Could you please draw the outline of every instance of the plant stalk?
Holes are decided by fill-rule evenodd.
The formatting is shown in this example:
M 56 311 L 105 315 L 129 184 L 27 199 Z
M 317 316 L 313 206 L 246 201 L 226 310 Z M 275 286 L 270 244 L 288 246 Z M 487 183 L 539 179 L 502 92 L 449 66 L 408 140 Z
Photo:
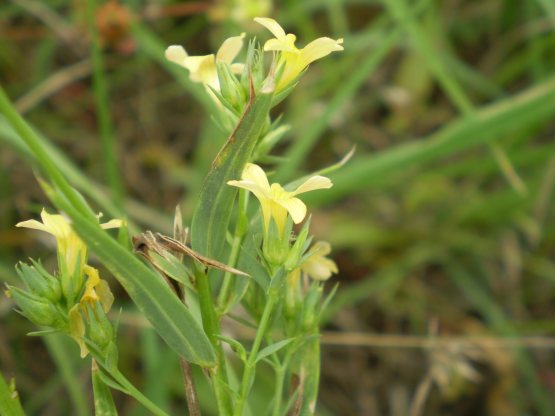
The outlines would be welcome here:
M 261 343 L 268 328 L 270 321 L 271 314 L 278 299 L 275 291 L 270 291 L 269 297 L 264 309 L 256 334 L 254 342 L 245 365 L 241 386 L 240 394 L 236 404 L 234 415 L 238 416 L 242 416 L 244 405 L 251 388 L 254 376 L 253 372 L 256 366 L 256 360 Z
M 230 399 L 224 387 L 228 384 L 227 377 L 227 369 L 225 357 L 222 346 L 217 336 L 219 333 L 219 326 L 214 305 L 212 298 L 212 294 L 208 275 L 195 264 L 194 269 L 195 276 L 204 329 L 207 336 L 215 349 L 218 365 L 210 370 L 214 392 L 216 397 L 220 416 L 231 415 L 231 404 Z

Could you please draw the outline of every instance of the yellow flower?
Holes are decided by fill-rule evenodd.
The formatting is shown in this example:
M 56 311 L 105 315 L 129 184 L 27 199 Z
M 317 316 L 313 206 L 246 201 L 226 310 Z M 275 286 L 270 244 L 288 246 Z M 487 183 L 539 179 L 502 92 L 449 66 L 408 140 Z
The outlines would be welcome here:
M 98 270 L 86 264 L 84 269 L 87 279 L 84 292 L 79 303 L 75 304 L 69 311 L 69 335 L 76 341 L 80 348 L 80 355 L 82 359 L 88 355 L 89 351 L 85 343 L 84 337 L 86 332 L 83 316 L 87 316 L 87 307 L 94 311 L 95 309 L 95 302 L 99 302 L 102 309 L 106 314 L 109 311 L 114 301 L 114 297 L 110 290 L 106 281 L 100 279 Z M 95 314 L 96 318 L 99 319 L 101 318 Z
M 87 248 L 84 243 L 73 230 L 68 219 L 61 215 L 48 213 L 43 209 L 41 213 L 42 223 L 35 220 L 29 220 L 17 223 L 15 227 L 24 227 L 44 231 L 54 236 L 57 242 L 58 250 L 59 268 L 65 267 L 65 272 L 72 276 L 76 270 L 83 270 L 86 261 L 87 253 Z M 121 220 L 112 220 L 107 223 L 101 225 L 103 229 L 121 227 Z
M 104 312 L 108 312 L 113 304 L 114 298 L 106 281 L 100 279 L 98 270 L 86 264 L 84 271 L 88 278 L 85 284 L 85 290 L 81 299 L 81 303 L 87 302 L 92 303 L 96 301 L 99 301 Z
M 309 256 L 306 261 L 302 263 L 301 270 L 313 279 L 319 281 L 324 281 L 330 278 L 332 274 L 338 273 L 338 269 L 336 263 L 332 260 L 326 257 L 327 255 L 331 253 L 331 246 L 328 242 L 320 241 L 313 245 L 313 246 L 307 253 Z
M 281 51 L 278 63 L 278 68 L 283 67 L 283 72 L 276 88 L 278 92 L 286 87 L 311 63 L 336 51 L 341 51 L 344 49 L 341 45 L 344 39 L 339 39 L 335 40 L 327 37 L 321 37 L 311 42 L 303 48 L 299 49 L 295 46 L 296 36 L 293 34 L 286 34 L 282 27 L 273 19 L 260 17 L 253 20 L 267 28 L 276 38 L 267 41 L 264 46 L 264 51 Z
M 189 70 L 190 74 L 190 79 L 194 82 L 203 83 L 218 91 L 220 90 L 220 86 L 217 71 L 216 62 L 222 62 L 230 65 L 232 72 L 239 75 L 243 70 L 245 64 L 236 63 L 232 63 L 242 48 L 243 44 L 244 32 L 239 36 L 231 37 L 225 40 L 219 49 L 216 55 L 212 54 L 203 56 L 189 56 L 186 51 L 182 46 L 176 45 L 169 46 L 165 52 L 165 57 L 170 61 L 178 64 Z
M 296 224 L 300 223 L 306 216 L 306 205 L 299 199 L 295 196 L 310 191 L 321 189 L 327 189 L 332 187 L 332 183 L 329 178 L 321 176 L 314 176 L 310 178 L 291 192 L 287 191 L 278 183 L 269 184 L 266 174 L 258 165 L 254 164 L 248 163 L 242 173 L 242 181 L 233 180 L 228 182 L 229 185 L 249 190 L 257 197 L 261 204 L 265 229 L 267 232 L 271 218 L 273 218 L 280 232 L 283 232 L 288 212 Z

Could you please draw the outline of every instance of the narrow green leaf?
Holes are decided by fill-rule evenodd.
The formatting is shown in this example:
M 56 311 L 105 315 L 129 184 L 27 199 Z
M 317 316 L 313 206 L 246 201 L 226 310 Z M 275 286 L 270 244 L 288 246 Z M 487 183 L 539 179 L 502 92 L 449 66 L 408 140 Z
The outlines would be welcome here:
M 249 161 L 258 140 L 262 133 L 267 120 L 273 93 L 261 91 L 257 96 L 251 91 L 251 98 L 240 121 L 217 156 L 208 175 L 205 180 L 193 217 L 191 231 L 193 249 L 209 257 L 219 260 L 221 255 L 237 189 L 227 185 L 228 180 L 239 179 L 245 164 Z
M 161 270 L 171 278 L 183 284 L 192 290 L 194 289 L 191 283 L 190 276 L 192 276 L 192 272 L 185 265 L 169 252 L 165 252 L 163 256 L 153 251 L 149 252 L 149 256 L 155 266 Z
M 20 403 L 19 398 L 17 391 L 13 382 L 8 385 L 5 380 L 2 374 L 0 372 L 0 416 L 26 416 L 22 408 Z
M 394 147 L 374 155 L 356 157 L 340 170 L 330 175 L 335 186 L 326 192 L 307 194 L 304 200 L 312 204 L 327 203 L 337 200 L 343 197 L 383 183 L 395 176 L 399 171 L 401 165 L 405 173 L 408 169 L 470 148 L 478 145 L 490 143 L 501 135 L 511 133 L 525 128 L 529 128 L 555 115 L 555 76 L 548 80 L 519 94 L 478 110 L 473 117 L 463 117 L 452 122 L 429 137 Z
M 104 383 L 100 374 L 100 370 L 93 359 L 92 364 L 92 368 L 91 372 L 93 389 L 94 398 L 95 416 L 116 416 L 119 415 L 115 406 L 111 392 L 108 386 Z
M 290 338 L 283 340 L 270 345 L 261 350 L 258 354 L 255 362 L 258 362 L 268 356 L 278 351 L 290 343 L 295 339 L 293 338 Z

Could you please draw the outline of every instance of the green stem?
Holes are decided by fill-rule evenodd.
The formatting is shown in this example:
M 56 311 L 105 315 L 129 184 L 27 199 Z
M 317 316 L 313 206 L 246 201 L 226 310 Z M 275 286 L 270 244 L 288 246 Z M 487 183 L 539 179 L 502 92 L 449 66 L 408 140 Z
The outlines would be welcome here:
M 199 269 L 199 266 L 195 265 L 195 273 L 196 283 L 201 311 L 204 330 L 213 346 L 216 352 L 218 365 L 210 370 L 213 387 L 219 410 L 218 415 L 225 416 L 231 414 L 231 403 L 224 386 L 228 384 L 227 377 L 227 369 L 225 357 L 222 346 L 217 336 L 219 333 L 219 327 L 213 301 L 209 278 L 205 272 Z
M 235 267 L 238 259 L 243 238 L 248 228 L 248 219 L 246 213 L 248 198 L 248 194 L 244 191 L 240 189 L 238 199 L 238 217 L 229 257 L 227 264 L 231 267 Z M 229 300 L 229 294 L 234 277 L 230 272 L 226 272 L 223 281 L 218 297 L 218 316 L 220 317 L 227 312 Z
M 274 399 L 273 416 L 279 416 L 281 413 L 281 408 L 283 392 L 283 387 L 285 380 L 285 373 L 286 365 L 281 365 L 276 370 L 276 375 Z
M 262 317 L 259 324 L 255 338 L 244 369 L 240 393 L 235 409 L 235 416 L 242 416 L 244 405 L 251 388 L 254 378 L 253 372 L 256 366 L 256 361 L 259 349 L 264 336 L 269 326 L 271 314 L 278 299 L 276 291 L 271 291 L 264 309 Z
M 117 207 L 121 209 L 123 201 L 123 188 L 116 155 L 115 146 L 114 131 L 110 114 L 110 105 L 109 96 L 103 61 L 101 45 L 95 17 L 97 5 L 95 0 L 88 0 L 88 20 L 89 30 L 92 38 L 91 51 L 91 55 L 94 99 L 102 148 L 102 157 L 104 161 L 106 172 L 106 178 L 111 189 Z
M 92 361 L 91 375 L 92 381 L 95 415 L 100 416 L 117 416 L 118 414 L 112 395 L 111 391 L 109 386 L 103 382 L 98 365 L 94 359 Z
M 119 384 L 125 389 L 128 394 L 134 398 L 153 414 L 157 416 L 170 416 L 161 409 L 154 403 L 140 392 L 119 370 L 115 370 L 110 373 Z
M 166 412 L 161 409 L 153 402 L 144 395 L 133 385 L 117 367 L 115 362 L 104 353 L 100 351 L 96 345 L 87 338 L 85 337 L 85 341 L 92 358 L 94 358 L 99 369 L 101 369 L 114 380 L 106 384 L 109 386 L 118 389 L 123 392 L 134 398 L 153 414 L 156 416 L 169 416 Z
M 303 391 L 302 405 L 300 415 L 314 415 L 315 411 L 319 388 L 320 372 L 320 339 L 316 336 L 315 339 L 309 341 L 309 343 L 305 348 L 301 364 L 305 379 Z M 318 334 L 318 329 L 314 328 L 314 335 Z
M 219 293 L 218 298 L 218 316 L 225 314 L 228 306 L 229 298 L 229 293 L 231 288 L 231 284 L 233 280 L 233 276 L 231 272 L 226 272 L 224 276 L 222 286 Z M 230 254 L 228 260 L 227 265 L 231 267 L 235 267 L 239 254 L 241 245 L 243 238 L 236 235 L 233 239 Z

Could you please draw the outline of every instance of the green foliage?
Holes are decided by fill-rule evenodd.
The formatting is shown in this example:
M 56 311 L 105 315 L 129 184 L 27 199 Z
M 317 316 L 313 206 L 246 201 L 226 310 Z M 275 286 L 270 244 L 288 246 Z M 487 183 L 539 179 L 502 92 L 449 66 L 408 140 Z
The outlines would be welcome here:
M 211 271 L 207 289 L 215 299 L 228 279 L 228 287 L 211 312 L 216 319 L 231 311 L 230 331 L 251 340 L 267 303 L 269 288 L 279 282 L 260 261 L 263 232 L 254 197 L 245 209 L 249 219 L 247 231 L 235 240 L 240 221 L 234 188 L 223 186 L 228 179 L 240 179 L 241 164 L 251 156 L 268 167 L 270 181 L 291 181 L 338 161 L 356 144 L 353 160 L 330 174 L 335 186 L 328 191 L 309 194 L 304 200 L 310 208 L 319 207 L 311 219 L 315 235 L 331 241 L 340 271 L 336 296 L 310 292 L 320 305 L 294 309 L 296 321 L 287 328 L 279 327 L 282 298 L 276 304 L 255 356 L 283 343 L 257 364 L 255 381 L 244 381 L 252 391 L 244 408 L 252 414 L 284 414 L 298 408 L 298 392 L 289 394 L 298 377 L 284 370 L 299 361 L 291 352 L 303 339 L 285 342 L 297 326 L 311 327 L 317 317 L 347 343 L 361 332 L 373 334 L 366 346 L 324 345 L 319 414 L 350 414 L 371 403 L 388 410 L 393 386 L 398 397 L 410 398 L 435 362 L 430 350 L 402 348 L 395 341 L 377 349 L 372 339 L 398 334 L 426 338 L 434 316 L 439 320 L 438 340 L 456 335 L 488 337 L 501 342 L 508 337 L 520 346 L 529 336 L 548 337 L 553 333 L 554 223 L 553 215 L 555 166 L 553 137 L 555 42 L 555 9 L 551 1 L 446 2 L 394 0 L 378 2 L 329 1 L 281 2 L 275 16 L 302 46 L 318 36 L 344 37 L 345 52 L 311 66 L 296 87 L 272 97 L 269 106 L 282 113 L 284 125 L 264 120 L 261 132 L 246 131 L 251 123 L 243 123 L 242 138 L 227 146 L 243 146 L 241 160 L 223 157 L 219 170 L 210 165 L 229 134 L 229 125 L 218 119 L 221 108 L 182 68 L 163 58 L 168 43 L 184 44 L 191 53 L 213 53 L 223 38 L 252 30 L 228 19 L 223 24 L 210 22 L 204 10 L 136 9 L 116 40 L 100 29 L 101 43 L 88 44 L 94 23 L 80 6 L 61 0 L 51 2 L 8 2 L 0 5 L 0 73 L 3 87 L 26 118 L 27 126 L 5 107 L 0 112 L 0 236 L 0 279 L 19 287 L 12 265 L 35 251 L 27 235 L 13 230 L 13 224 L 50 204 L 34 184 L 33 172 L 44 176 L 52 188 L 54 200 L 70 216 L 91 249 L 91 261 L 100 261 L 125 289 L 110 281 L 118 306 L 107 316 L 118 323 L 121 373 L 136 375 L 150 413 L 182 406 L 182 382 L 176 355 L 212 365 L 218 358 L 220 340 L 238 353 L 230 362 L 224 392 L 236 389 L 252 346 L 224 334 L 210 339 L 203 328 L 195 278 L 176 257 L 153 257 L 187 299 L 185 307 L 161 279 L 161 275 L 138 260 L 129 247 L 130 236 L 147 229 L 168 233 L 173 228 L 169 212 L 180 201 L 186 224 L 192 224 L 193 248 L 250 274 L 249 279 Z M 484 348 L 482 356 L 469 360 L 485 377 L 449 386 L 450 395 L 434 384 L 424 414 L 508 413 L 553 414 L 550 356 L 522 346 L 515 348 Z M 18 383 L 28 414 L 41 414 L 61 386 L 69 391 L 70 400 L 54 404 L 56 413 L 86 415 L 92 407 L 80 383 L 90 365 L 66 360 L 77 352 L 53 344 L 44 337 L 55 363 L 47 374 L 38 373 L 39 384 Z M 1 362 L 4 375 L 23 370 L 37 378 L 32 359 L 40 339 L 21 337 L 32 329 L 13 313 L 3 320 L 7 348 L 18 353 Z M 222 91 L 238 119 L 248 95 L 235 95 L 236 79 L 219 63 Z M 18 268 L 30 292 L 57 296 L 46 274 L 38 275 L 28 266 Z M 202 410 L 217 413 L 210 377 L 193 368 Z M 129 226 L 116 241 L 98 227 L 95 214 L 101 210 L 107 218 L 129 218 Z M 104 384 L 133 395 L 133 387 L 109 372 L 106 361 L 99 376 Z M 316 333 L 302 349 L 306 365 L 318 373 Z M 177 353 L 168 355 L 166 344 L 142 321 L 144 310 Z M 55 274 L 49 250 L 40 245 L 44 272 Z M 24 139 L 30 125 L 37 139 L 30 147 Z M 304 391 L 315 396 L 317 380 L 311 378 Z M 122 395 L 115 395 L 118 408 L 131 408 Z M 249 317 L 233 308 L 240 302 Z M 250 79 L 246 73 L 240 81 L 244 89 Z M 270 36 L 259 31 L 261 45 Z M 214 195 L 226 204 L 212 205 Z M 179 326 L 169 324 L 179 315 Z M 35 3 L 44 9 L 25 8 Z
M 223 247 L 237 189 L 226 185 L 228 181 L 239 178 L 245 165 L 250 159 L 257 143 L 266 125 L 273 92 L 271 88 L 263 87 L 257 96 L 252 89 L 251 94 L 245 111 L 236 128 L 231 134 L 226 143 L 214 160 L 210 171 L 204 182 L 197 206 L 194 213 L 191 228 L 193 248 L 201 253 L 219 260 Z
M 15 381 L 14 383 L 13 378 L 11 384 L 7 384 L 2 374 L 0 374 L 0 414 L 3 416 L 24 416 L 25 414 L 21 406 L 17 390 L 15 388 Z

